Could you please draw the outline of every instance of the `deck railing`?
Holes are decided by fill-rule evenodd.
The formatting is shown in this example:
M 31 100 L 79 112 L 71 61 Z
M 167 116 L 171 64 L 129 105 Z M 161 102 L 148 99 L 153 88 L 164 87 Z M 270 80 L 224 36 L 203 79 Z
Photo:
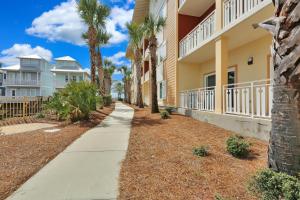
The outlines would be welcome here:
M 215 87 L 207 87 L 205 88 L 201 88 L 192 90 L 184 91 L 180 92 L 180 107 L 188 109 L 191 109 L 203 111 L 208 111 L 213 112 L 215 109 Z
M 38 86 L 40 85 L 40 81 L 36 80 L 26 80 L 10 79 L 4 79 L 3 84 L 4 85 L 11 85 L 26 86 Z
M 212 13 L 201 22 L 188 34 L 180 41 L 179 46 L 180 50 L 179 55 L 182 58 L 195 49 L 200 47 L 201 43 L 209 38 L 215 33 L 216 27 L 215 11 L 212 12 Z
M 262 80 L 260 81 L 242 83 L 225 85 L 223 89 L 224 93 L 223 98 L 225 113 L 228 114 L 239 115 L 260 118 L 271 118 L 272 101 L 273 95 L 273 90 L 272 85 L 269 80 Z
M 0 97 L 0 120 L 9 119 L 7 118 L 24 117 L 31 116 L 35 115 L 43 110 L 44 106 L 43 105 L 44 103 L 49 101 L 49 97 L 29 97 L 25 96 L 23 97 Z
M 223 8 L 224 10 L 223 15 L 224 13 L 223 20 L 224 20 L 223 23 L 225 28 L 227 26 L 245 14 L 252 10 L 266 0 L 225 0 L 223 3 Z

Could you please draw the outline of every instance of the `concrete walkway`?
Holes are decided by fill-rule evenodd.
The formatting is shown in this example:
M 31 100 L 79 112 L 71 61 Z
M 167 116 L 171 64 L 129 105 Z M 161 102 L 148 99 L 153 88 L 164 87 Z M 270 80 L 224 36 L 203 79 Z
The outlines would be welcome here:
M 0 128 L 0 132 L 5 135 L 10 135 L 20 133 L 35 131 L 41 129 L 52 128 L 56 126 L 57 126 L 57 124 L 39 123 L 31 123 L 27 124 L 20 124 L 14 125 L 4 126 Z
M 107 200 L 116 199 L 118 194 L 118 179 L 121 161 L 125 158 L 130 132 L 132 118 L 134 113 L 133 109 L 121 103 L 117 103 L 115 111 L 109 116 L 98 126 L 90 130 L 66 149 L 16 191 L 8 200 Z

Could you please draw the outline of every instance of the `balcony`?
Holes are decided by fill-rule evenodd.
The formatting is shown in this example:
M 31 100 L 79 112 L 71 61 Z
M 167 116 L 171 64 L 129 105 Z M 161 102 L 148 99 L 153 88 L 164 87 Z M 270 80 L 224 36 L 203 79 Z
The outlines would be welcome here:
M 215 0 L 179 0 L 179 11 L 178 9 L 179 14 L 192 16 L 199 17 L 203 14 L 205 13 L 205 11 L 215 3 Z
M 4 79 L 3 84 L 3 86 L 28 86 L 39 87 L 40 85 L 40 81 L 36 80 L 24 80 L 8 79 Z
M 249 15 L 250 15 L 255 12 L 255 11 L 260 9 L 272 1 L 268 0 L 225 0 L 223 3 L 223 11 L 224 9 L 223 16 L 223 23 L 224 27 L 226 27 L 244 16 Z
M 204 111 L 214 112 L 215 110 L 215 87 L 205 87 L 207 88 L 202 88 L 191 90 L 180 92 L 180 106 L 181 108 L 197 110 Z
M 216 18 L 215 11 L 214 11 L 209 15 L 201 22 L 187 35 L 180 41 L 179 46 L 179 57 L 182 58 L 203 45 L 204 41 L 205 41 L 212 37 L 212 36 L 215 32 L 216 28 Z
M 223 101 L 224 105 L 223 106 L 225 110 L 225 114 L 237 115 L 258 118 L 270 118 L 271 116 L 272 103 L 273 93 L 273 89 L 270 80 L 260 80 L 262 81 L 257 81 L 242 83 L 225 85 L 223 89 L 224 95 Z
M 240 116 L 256 118 L 269 119 L 271 118 L 271 114 L 273 94 L 273 88 L 270 80 L 260 80 L 262 81 L 257 81 L 241 83 L 225 85 L 223 87 L 223 107 L 224 109 L 223 114 Z M 180 103 L 180 107 L 186 109 L 204 111 L 215 112 L 215 87 L 211 87 L 209 88 L 203 88 L 191 90 L 183 91 L 179 93 Z

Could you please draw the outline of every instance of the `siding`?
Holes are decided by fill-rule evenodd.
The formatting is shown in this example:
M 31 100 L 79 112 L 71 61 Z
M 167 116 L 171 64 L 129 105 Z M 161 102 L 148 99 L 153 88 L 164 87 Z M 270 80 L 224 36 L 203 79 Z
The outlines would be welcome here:
M 167 54 L 166 59 L 164 64 L 165 68 L 165 78 L 167 81 L 167 98 L 165 104 L 175 105 L 176 101 L 176 83 L 177 51 L 178 47 L 177 46 L 177 23 L 176 25 L 177 17 L 177 1 L 173 0 L 168 0 L 167 3 L 167 14 L 166 25 L 164 34 L 165 38 L 164 38 L 167 42 Z

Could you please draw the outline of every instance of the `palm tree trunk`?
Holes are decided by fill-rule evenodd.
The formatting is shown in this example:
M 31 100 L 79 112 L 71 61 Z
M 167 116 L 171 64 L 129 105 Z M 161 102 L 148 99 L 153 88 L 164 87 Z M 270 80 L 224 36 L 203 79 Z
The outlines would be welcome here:
M 157 58 L 156 54 L 157 50 L 157 40 L 155 36 L 154 36 L 149 39 L 149 45 L 151 64 L 151 78 L 150 82 L 151 86 L 151 113 L 159 113 L 159 110 L 157 96 L 157 85 L 156 72 Z
M 137 91 L 136 99 L 136 103 L 139 108 L 144 108 L 144 106 L 142 94 L 142 86 L 141 82 L 142 66 L 141 59 L 142 61 L 142 56 L 140 50 L 141 49 L 136 49 L 135 52 L 134 58 L 136 67 L 136 71 L 137 85 L 136 91 Z
M 94 85 L 96 81 L 95 75 L 96 69 L 96 38 L 96 31 L 94 27 L 89 27 L 88 31 L 88 35 L 89 51 L 90 55 L 91 71 L 91 81 Z
M 272 117 L 272 129 L 270 137 L 269 150 L 269 166 L 276 171 L 285 172 L 291 175 L 297 175 L 300 171 L 300 38 L 300 14 L 300 0 L 275 0 L 275 16 L 272 18 L 260 24 L 260 26 L 270 31 L 273 35 L 272 55 L 274 67 L 274 91 Z
M 102 57 L 101 52 L 99 47 L 97 47 L 97 60 L 98 72 L 99 86 L 99 90 L 101 95 L 107 95 L 104 88 L 104 76 L 102 62 Z

